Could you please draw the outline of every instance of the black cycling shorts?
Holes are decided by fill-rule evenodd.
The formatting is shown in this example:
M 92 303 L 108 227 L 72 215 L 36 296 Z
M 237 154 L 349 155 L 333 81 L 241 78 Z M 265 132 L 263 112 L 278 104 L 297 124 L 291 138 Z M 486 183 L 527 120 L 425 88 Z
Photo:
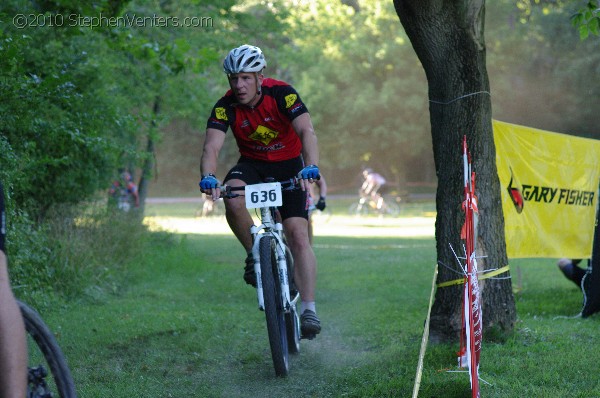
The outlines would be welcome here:
M 241 157 L 238 162 L 228 173 L 225 178 L 224 183 L 226 183 L 230 180 L 237 179 L 244 181 L 247 185 L 262 183 L 266 178 L 271 177 L 278 181 L 284 181 L 296 176 L 303 167 L 303 159 L 299 157 L 288 160 L 276 162 L 267 162 Z M 307 192 L 300 189 L 290 191 L 282 191 L 282 201 L 283 205 L 279 209 L 282 220 L 292 217 L 300 217 L 308 219 L 308 199 Z

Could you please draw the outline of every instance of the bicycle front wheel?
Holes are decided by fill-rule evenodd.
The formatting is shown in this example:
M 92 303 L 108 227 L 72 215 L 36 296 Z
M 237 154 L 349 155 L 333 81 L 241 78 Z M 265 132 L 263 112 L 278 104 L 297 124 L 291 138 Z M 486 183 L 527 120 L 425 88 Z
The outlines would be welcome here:
M 350 205 L 348 209 L 348 213 L 351 215 L 361 216 L 365 216 L 369 214 L 369 207 L 368 203 L 354 203 Z
M 390 200 L 386 200 L 382 208 L 384 214 L 394 217 L 398 216 L 400 212 L 400 206 L 396 203 Z
M 261 275 L 264 301 L 264 307 L 271 352 L 276 375 L 279 376 L 287 376 L 289 369 L 289 356 L 286 327 L 285 315 L 285 311 L 282 305 L 281 294 L 281 287 L 279 280 L 277 265 L 276 246 L 276 241 L 272 236 L 266 235 L 261 238 L 259 246 L 260 254 Z
M 27 334 L 27 341 L 29 353 L 28 366 L 28 393 L 27 398 L 38 398 L 56 396 L 63 398 L 76 398 L 76 393 L 72 376 L 64 356 L 53 334 L 37 312 L 25 304 L 19 301 L 18 303 L 23 317 Z

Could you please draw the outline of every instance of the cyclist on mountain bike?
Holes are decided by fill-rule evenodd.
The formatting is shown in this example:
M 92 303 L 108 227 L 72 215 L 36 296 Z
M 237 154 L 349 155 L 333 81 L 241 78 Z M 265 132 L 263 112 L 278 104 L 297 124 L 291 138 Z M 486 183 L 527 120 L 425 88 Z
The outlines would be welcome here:
M 13 398 L 24 398 L 27 394 L 27 350 L 24 323 L 21 313 L 10 286 L 5 249 L 6 225 L 6 216 L 4 202 L 4 194 L 2 185 L 0 182 L 0 397 Z
M 307 108 L 294 88 L 285 82 L 264 77 L 263 70 L 267 64 L 261 49 L 250 45 L 243 45 L 230 51 L 223 64 L 230 88 L 214 107 L 208 120 L 201 162 L 201 174 L 200 189 L 216 200 L 220 195 L 219 182 L 216 176 L 218 155 L 223 145 L 227 130 L 231 128 L 241 156 L 236 164 L 224 178 L 226 184 L 233 186 L 261 183 L 267 177 L 283 180 L 298 176 L 303 190 L 283 191 L 283 205 L 280 211 L 288 244 L 295 260 L 295 283 L 301 296 L 301 328 L 304 335 L 317 335 L 321 328 L 315 307 L 316 259 L 309 240 L 308 229 L 307 192 L 310 184 L 319 178 L 317 138 Z M 246 207 L 243 196 L 226 200 L 226 218 L 230 227 L 248 254 L 243 276 L 246 283 L 256 286 L 250 229 L 253 221 Z

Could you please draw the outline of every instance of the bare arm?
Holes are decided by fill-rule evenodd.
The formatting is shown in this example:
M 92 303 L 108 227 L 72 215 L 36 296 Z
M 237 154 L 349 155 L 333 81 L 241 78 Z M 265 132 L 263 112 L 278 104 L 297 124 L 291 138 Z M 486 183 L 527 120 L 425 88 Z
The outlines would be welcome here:
M 315 133 L 309 113 L 304 113 L 293 120 L 292 124 L 302 143 L 302 154 L 306 165 L 318 165 L 319 159 L 319 154 L 316 134 Z M 308 181 L 302 181 L 303 189 L 308 189 Z
M 5 253 L 0 250 L 0 396 L 5 397 L 26 397 L 27 373 L 27 353 L 25 331 L 21 314 L 10 286 Z
M 201 160 L 201 175 L 212 174 L 216 174 L 218 162 L 218 156 L 224 142 L 225 136 L 225 132 L 211 128 L 207 128 L 206 133 Z
M 319 188 L 319 193 L 320 197 L 324 197 L 324 199 L 327 195 L 327 184 L 322 174 L 321 173 L 321 178 L 316 183 Z
M 209 174 L 216 174 L 218 162 L 218 156 L 225 139 L 225 133 L 220 130 L 207 127 L 201 160 L 200 169 L 201 176 Z M 220 194 L 219 189 L 214 190 L 209 190 L 204 193 L 211 195 L 214 200 L 218 199 Z

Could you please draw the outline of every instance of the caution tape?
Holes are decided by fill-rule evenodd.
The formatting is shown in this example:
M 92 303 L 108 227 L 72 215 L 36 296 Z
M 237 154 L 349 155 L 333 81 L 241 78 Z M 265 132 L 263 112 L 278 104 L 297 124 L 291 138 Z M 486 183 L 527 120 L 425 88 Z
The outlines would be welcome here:
M 432 287 L 430 296 L 428 312 L 425 324 L 424 329 L 419 357 L 414 386 L 413 393 L 413 398 L 417 398 L 420 386 L 423 368 L 423 362 L 428 341 L 429 331 L 430 316 L 435 290 L 435 282 L 437 278 L 438 268 L 437 263 L 434 270 L 434 274 L 432 282 Z
M 486 273 L 480 276 L 478 276 L 478 280 L 482 280 L 490 278 L 509 271 L 509 267 L 508 265 L 501 268 Z M 466 276 L 462 278 L 444 282 L 437 284 L 437 287 L 445 287 L 455 285 L 464 284 L 466 280 Z

